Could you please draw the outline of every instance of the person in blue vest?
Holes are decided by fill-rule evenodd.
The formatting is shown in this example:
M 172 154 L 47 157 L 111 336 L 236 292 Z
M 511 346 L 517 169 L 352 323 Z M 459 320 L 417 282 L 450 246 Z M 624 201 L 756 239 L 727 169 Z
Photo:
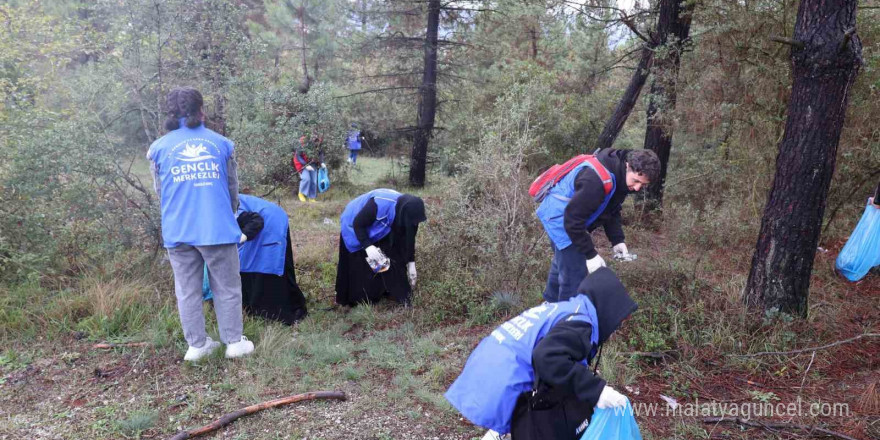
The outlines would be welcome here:
M 425 206 L 422 198 L 388 189 L 376 189 L 357 197 L 346 205 L 340 220 L 341 227 L 339 257 L 336 282 L 336 303 L 342 305 L 353 306 L 363 302 L 372 303 L 387 295 L 402 304 L 408 305 L 417 277 L 415 262 L 415 243 L 419 224 L 426 220 Z
M 257 197 L 241 193 L 237 221 L 247 240 L 239 245 L 240 272 L 242 284 L 243 308 L 247 313 L 291 325 L 307 317 L 307 311 L 305 298 L 297 283 L 294 268 L 294 262 L 289 230 L 289 220 L 286 212 L 280 206 Z M 210 299 L 212 294 L 207 276 L 203 288 L 204 299 Z
M 237 168 L 233 142 L 204 126 L 202 109 L 203 97 L 195 88 L 183 87 L 172 90 L 166 98 L 168 118 L 164 126 L 169 132 L 154 142 L 147 152 L 156 191 L 160 200 L 162 237 L 174 275 L 177 304 L 184 335 L 189 347 L 184 357 L 186 361 L 195 361 L 213 352 L 221 343 L 226 344 L 226 357 L 231 358 L 245 355 L 253 351 L 254 345 L 243 334 L 241 282 L 237 244 L 245 239 L 235 219 L 239 204 Z M 202 304 L 202 289 L 203 267 L 206 263 L 211 273 L 211 285 L 215 288 L 214 305 L 221 342 L 213 341 L 206 333 Z
M 577 289 L 578 294 L 564 301 L 552 303 L 547 302 L 529 309 L 498 327 L 482 340 L 469 357 L 461 373 L 445 394 L 445 398 L 470 422 L 490 430 L 484 438 L 488 440 L 511 432 L 513 440 L 576 440 L 587 427 L 594 408 L 623 407 L 627 399 L 607 384 L 589 365 L 602 345 L 638 307 L 617 277 L 609 268 L 600 268 L 585 278 Z
M 593 163 L 585 162 L 572 170 L 555 185 L 539 206 L 536 213 L 549 236 L 554 254 L 543 296 L 548 302 L 563 301 L 574 295 L 577 287 L 586 275 L 607 264 L 596 250 L 590 233 L 601 225 L 612 245 L 613 256 L 618 259 L 627 260 L 632 259 L 626 246 L 621 217 L 621 206 L 629 192 L 637 192 L 658 178 L 660 169 L 659 159 L 652 150 L 628 150 L 606 149 L 597 154 L 599 169 Z M 607 195 L 600 173 L 610 175 L 613 184 L 611 191 Z
M 354 165 L 356 164 L 358 154 L 362 147 L 363 136 L 359 130 L 357 123 L 352 123 L 346 140 L 347 146 L 350 151 L 348 162 Z

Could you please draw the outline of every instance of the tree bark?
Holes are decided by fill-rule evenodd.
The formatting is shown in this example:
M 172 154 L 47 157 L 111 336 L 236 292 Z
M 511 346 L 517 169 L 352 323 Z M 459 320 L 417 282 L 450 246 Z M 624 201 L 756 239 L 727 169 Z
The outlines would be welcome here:
M 422 84 L 420 88 L 420 96 L 417 119 L 417 129 L 414 135 L 409 177 L 409 184 L 415 187 L 423 187 L 425 182 L 427 151 L 430 138 L 431 138 L 435 120 L 437 103 L 436 94 L 438 37 L 439 19 L 441 5 L 440 0 L 429 0 L 424 59 L 424 68 Z
M 860 38 L 855 34 L 857 0 L 802 0 L 798 10 L 794 39 L 803 43 L 803 48 L 791 47 L 791 56 L 793 83 L 784 135 L 776 158 L 776 171 L 765 209 L 750 272 L 744 293 L 744 302 L 751 308 L 807 316 L 810 279 L 828 192 L 836 161 L 836 152 L 844 121 L 850 90 L 862 62 Z
M 646 45 L 642 50 L 640 59 L 637 67 L 622 98 L 616 107 L 614 112 L 605 125 L 603 130 L 598 139 L 596 146 L 599 149 L 610 148 L 614 142 L 635 105 L 638 99 L 641 90 L 647 79 L 652 63 L 654 52 L 651 45 Z
M 302 59 L 301 63 L 303 72 L 303 78 L 299 90 L 300 93 L 305 94 L 310 90 L 312 79 L 309 75 L 307 61 L 307 46 L 305 24 L 305 19 L 307 2 L 303 1 L 299 8 L 298 13 L 300 23 L 301 43 L 301 55 Z
M 659 179 L 647 187 L 646 198 L 651 209 L 658 209 L 662 203 L 663 188 L 666 176 L 668 163 L 672 145 L 673 129 L 671 114 L 675 108 L 677 97 L 677 90 L 676 86 L 680 63 L 681 52 L 688 39 L 691 22 L 691 14 L 694 6 L 694 2 L 681 2 L 677 0 L 662 0 L 659 7 L 657 31 L 654 37 L 659 47 L 665 47 L 665 55 L 654 60 L 651 92 L 647 110 L 647 124 L 644 148 L 654 151 L 659 156 L 661 167 Z

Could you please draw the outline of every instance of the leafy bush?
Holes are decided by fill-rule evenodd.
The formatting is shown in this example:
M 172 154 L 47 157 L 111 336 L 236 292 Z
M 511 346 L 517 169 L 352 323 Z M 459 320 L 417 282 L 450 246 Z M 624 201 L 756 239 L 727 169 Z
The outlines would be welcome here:
M 525 168 L 526 160 L 543 151 L 536 133 L 549 121 L 544 119 L 539 105 L 543 91 L 536 82 L 515 86 L 497 101 L 494 112 L 481 123 L 484 128 L 479 143 L 464 161 L 466 171 L 447 191 L 443 200 L 438 200 L 439 212 L 429 212 L 429 220 L 419 238 L 423 241 L 419 254 L 431 256 L 420 260 L 428 276 L 421 288 L 431 294 L 418 299 L 441 319 L 477 312 L 494 291 L 505 291 L 504 301 L 496 301 L 500 309 L 509 309 L 509 304 L 529 294 L 529 286 L 541 285 L 546 271 L 547 254 L 543 229 L 534 214 L 535 205 L 527 193 L 527 185 L 534 177 Z

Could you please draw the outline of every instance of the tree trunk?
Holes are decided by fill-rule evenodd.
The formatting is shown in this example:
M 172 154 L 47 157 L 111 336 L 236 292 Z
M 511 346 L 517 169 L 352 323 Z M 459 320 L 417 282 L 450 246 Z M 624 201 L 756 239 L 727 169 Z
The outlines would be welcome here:
M 303 1 L 299 9 L 299 15 L 301 39 L 301 52 L 302 62 L 303 78 L 299 89 L 299 93 L 306 94 L 310 89 L 312 79 L 309 75 L 307 61 L 307 55 L 305 22 L 305 18 L 307 3 Z
M 671 114 L 675 108 L 677 96 L 676 84 L 679 70 L 681 52 L 688 38 L 694 2 L 684 2 L 684 6 L 677 0 L 662 0 L 659 7 L 658 25 L 655 39 L 660 47 L 666 46 L 665 56 L 654 60 L 652 86 L 647 112 L 647 124 L 644 148 L 654 151 L 659 156 L 661 167 L 659 179 L 648 187 L 646 197 L 650 208 L 657 209 L 661 206 L 663 189 L 672 144 L 673 128 Z
M 638 99 L 641 90 L 648 76 L 652 62 L 654 53 L 651 45 L 647 45 L 642 50 L 641 56 L 638 65 L 624 94 L 611 117 L 606 123 L 604 128 L 597 141 L 596 148 L 602 149 L 611 147 L 635 105 Z
M 861 64 L 861 43 L 855 32 L 857 0 L 803 0 L 799 7 L 795 28 L 791 56 L 793 83 L 784 135 L 776 158 L 776 171 L 763 216 L 761 227 L 744 295 L 744 302 L 751 308 L 761 308 L 806 316 L 808 311 L 808 297 L 811 273 L 831 178 L 834 171 L 837 147 L 843 126 L 850 90 Z
M 441 7 L 440 0 L 428 0 L 428 15 L 425 46 L 423 80 L 420 89 L 420 97 L 417 120 L 417 128 L 414 137 L 409 176 L 410 185 L 423 188 L 425 181 L 427 152 L 429 140 L 432 136 L 435 119 L 437 103 L 436 96 L 438 32 L 440 11 Z

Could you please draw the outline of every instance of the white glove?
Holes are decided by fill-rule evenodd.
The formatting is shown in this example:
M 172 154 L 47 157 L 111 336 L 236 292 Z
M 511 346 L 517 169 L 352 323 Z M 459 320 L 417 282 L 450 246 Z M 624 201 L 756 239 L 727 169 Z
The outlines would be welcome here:
M 327 168 L 326 165 L 327 164 L 322 163 L 321 166 L 321 168 L 325 169 Z
M 496 431 L 492 430 L 488 430 L 481 440 L 500 440 L 501 438 L 499 434 Z
M 378 261 L 385 257 L 381 250 L 374 245 L 370 245 L 365 249 L 368 259 L 371 260 Z
M 606 385 L 600 395 L 596 407 L 600 409 L 603 409 L 615 407 L 624 407 L 627 402 L 627 397 Z
M 613 259 L 620 261 L 632 261 L 636 259 L 636 255 L 628 252 L 627 246 L 623 243 L 620 243 L 612 247 L 613 253 Z
M 240 239 L 239 244 L 241 244 L 247 241 L 248 237 L 244 234 L 241 234 L 241 235 Z
M 315 171 L 313 167 L 311 165 L 307 165 L 305 169 L 308 171 Z
M 596 256 L 586 261 L 587 269 L 588 269 L 588 273 L 592 273 L 601 267 L 606 267 L 606 264 L 604 260 L 601 256 L 597 254 Z
M 407 269 L 409 280 L 412 289 L 413 288 L 414 288 L 416 284 L 417 278 L 417 273 L 416 269 L 415 262 L 409 262 L 407 265 Z

